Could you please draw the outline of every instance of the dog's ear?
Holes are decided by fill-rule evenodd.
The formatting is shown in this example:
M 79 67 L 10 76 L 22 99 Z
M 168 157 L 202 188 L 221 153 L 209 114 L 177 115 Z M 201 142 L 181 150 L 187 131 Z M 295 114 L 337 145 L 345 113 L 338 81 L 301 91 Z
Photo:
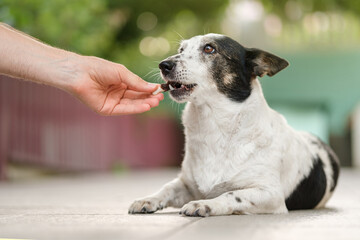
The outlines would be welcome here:
M 263 51 L 259 49 L 252 48 L 248 48 L 247 50 L 246 48 L 246 63 L 247 67 L 249 67 L 252 75 L 254 76 L 258 76 L 263 77 L 266 73 L 268 76 L 272 76 L 288 66 L 289 64 L 287 61 L 270 53 Z

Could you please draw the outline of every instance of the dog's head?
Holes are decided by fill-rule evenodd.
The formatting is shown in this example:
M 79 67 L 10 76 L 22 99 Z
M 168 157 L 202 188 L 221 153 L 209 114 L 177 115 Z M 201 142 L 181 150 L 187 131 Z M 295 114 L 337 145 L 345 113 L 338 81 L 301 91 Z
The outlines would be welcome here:
M 246 48 L 230 38 L 222 35 L 214 34 L 208 34 L 201 36 L 196 36 L 188 40 L 183 40 L 177 54 L 166 59 L 158 65 L 161 70 L 161 74 L 164 80 L 169 83 L 170 90 L 170 94 L 174 100 L 180 102 L 201 100 L 218 93 L 224 94 L 232 100 L 242 102 L 250 96 L 251 92 L 251 84 L 252 80 L 259 76 L 267 75 L 272 76 L 289 65 L 285 60 L 267 52 L 258 49 L 250 48 Z

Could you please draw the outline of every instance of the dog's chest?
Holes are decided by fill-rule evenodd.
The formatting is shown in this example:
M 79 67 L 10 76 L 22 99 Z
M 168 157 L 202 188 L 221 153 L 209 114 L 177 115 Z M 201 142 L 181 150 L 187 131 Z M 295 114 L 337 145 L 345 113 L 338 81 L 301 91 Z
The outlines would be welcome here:
M 241 171 L 241 166 L 243 162 L 252 152 L 254 148 L 250 143 L 244 148 L 239 148 L 240 140 L 238 134 L 239 128 L 234 124 L 230 124 L 225 121 L 219 121 L 217 117 L 210 116 L 210 113 L 204 112 L 199 113 L 194 110 L 187 107 L 184 113 L 184 117 L 183 121 L 185 126 L 186 142 L 186 157 L 183 164 L 184 171 L 191 172 L 192 179 L 196 184 L 200 192 L 205 195 L 210 192 L 215 185 L 228 181 Z
M 214 144 L 220 144 L 216 142 L 210 143 L 213 142 L 209 139 L 207 139 L 206 143 L 199 141 L 193 140 L 189 141 L 188 152 L 186 153 L 189 158 L 189 166 L 188 170 L 191 171 L 193 180 L 198 188 L 198 189 L 203 195 L 207 195 L 213 188 L 215 186 L 221 183 L 227 182 L 232 179 L 235 175 L 239 173 L 239 168 L 236 163 L 229 160 L 230 156 L 227 156 L 225 147 L 222 144 L 221 148 L 211 147 Z M 224 150 L 224 152 L 220 152 L 220 148 Z

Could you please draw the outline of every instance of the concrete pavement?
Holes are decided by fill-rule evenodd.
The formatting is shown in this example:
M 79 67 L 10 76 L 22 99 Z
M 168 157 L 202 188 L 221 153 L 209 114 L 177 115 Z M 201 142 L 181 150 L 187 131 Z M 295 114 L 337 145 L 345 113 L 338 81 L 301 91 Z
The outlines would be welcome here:
M 105 240 L 122 239 L 167 239 L 171 240 L 184 239 L 285 239 L 327 240 L 336 239 L 360 239 L 360 170 L 343 169 L 337 190 L 325 209 L 302 211 L 293 211 L 288 214 L 276 215 L 225 216 L 204 218 L 191 218 L 179 216 L 178 209 L 170 208 L 151 215 L 127 215 L 127 209 L 134 199 L 154 192 L 167 182 L 176 177 L 177 170 L 166 170 L 131 172 L 118 175 L 88 175 L 39 178 L 25 181 L 7 182 L 0 183 L 0 238 L 68 240 L 93 239 Z

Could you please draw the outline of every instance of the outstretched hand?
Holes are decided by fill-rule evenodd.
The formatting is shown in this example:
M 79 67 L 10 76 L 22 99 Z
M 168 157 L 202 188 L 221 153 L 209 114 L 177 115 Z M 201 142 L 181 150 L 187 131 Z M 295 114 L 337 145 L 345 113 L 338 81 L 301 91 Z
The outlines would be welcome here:
M 100 58 L 81 56 L 82 60 L 77 65 L 77 69 L 81 70 L 75 74 L 76 78 L 73 82 L 70 92 L 95 111 L 102 115 L 120 115 L 141 113 L 149 110 L 154 107 L 158 106 L 159 102 L 164 98 L 163 94 L 152 95 L 159 85 L 146 82 L 123 66 Z
M 56 87 L 68 91 L 82 101 L 96 112 L 103 115 L 117 115 L 141 113 L 149 110 L 153 107 L 157 106 L 163 98 L 163 94 L 151 95 L 160 85 L 149 84 L 127 69 L 123 65 L 108 61 L 100 58 L 88 56 L 83 56 L 46 45 L 0 22 L 0 50 L 1 54 L 0 63 L 0 74 L 7 75 Z

